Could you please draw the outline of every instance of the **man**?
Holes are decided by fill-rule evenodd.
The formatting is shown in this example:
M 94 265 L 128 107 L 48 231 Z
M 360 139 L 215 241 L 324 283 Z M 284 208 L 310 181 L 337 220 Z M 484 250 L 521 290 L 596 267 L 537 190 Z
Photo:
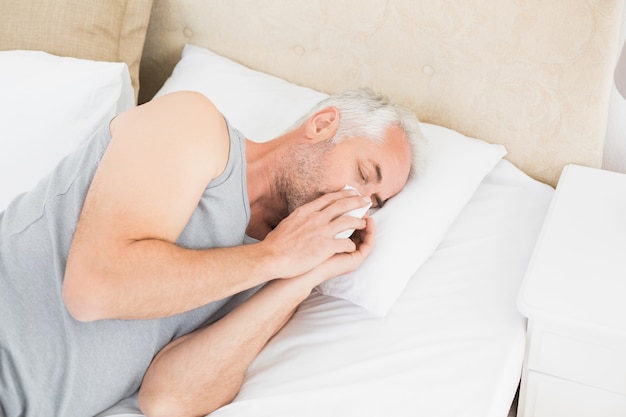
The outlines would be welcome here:
M 29 193 L 16 199 L 0 216 L 0 400 L 6 416 L 64 415 L 94 415 L 139 389 L 139 404 L 146 415 L 203 415 L 232 400 L 251 361 L 318 283 L 355 269 L 370 252 L 374 241 L 374 221 L 340 215 L 372 201 L 376 207 L 400 191 L 411 172 L 419 134 L 415 118 L 365 90 L 337 94 L 319 105 L 292 130 L 268 143 L 250 142 L 228 124 L 209 100 L 197 93 L 181 92 L 164 96 L 122 114 L 61 163 L 50 176 Z M 358 230 L 352 239 L 335 239 L 336 234 L 349 228 Z M 348 183 L 360 191 L 341 190 Z

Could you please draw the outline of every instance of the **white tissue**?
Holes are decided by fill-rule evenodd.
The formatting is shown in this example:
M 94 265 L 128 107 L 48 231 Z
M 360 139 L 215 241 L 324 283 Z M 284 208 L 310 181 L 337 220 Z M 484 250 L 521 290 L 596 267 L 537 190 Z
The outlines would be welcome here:
M 362 218 L 366 213 L 369 209 L 373 203 L 370 202 L 369 204 L 363 207 L 358 208 L 345 213 L 341 216 L 350 216 L 358 218 Z M 355 230 L 353 229 L 348 229 L 344 231 L 336 234 L 335 238 L 339 239 L 344 238 L 349 238 Z M 347 185 L 343 188 L 344 190 L 348 189 L 355 190 L 358 194 L 358 190 L 351 186 Z

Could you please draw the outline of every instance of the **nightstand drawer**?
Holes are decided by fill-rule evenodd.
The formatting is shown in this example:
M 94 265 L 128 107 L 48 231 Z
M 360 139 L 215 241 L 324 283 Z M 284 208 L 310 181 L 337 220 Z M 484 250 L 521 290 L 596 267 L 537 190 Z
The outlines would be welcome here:
M 557 416 L 578 417 L 626 417 L 626 396 L 605 391 L 584 385 L 529 371 L 525 382 L 526 386 L 526 400 L 519 417 L 553 417 Z
M 613 340 L 604 335 L 604 337 L 584 333 L 579 331 L 576 336 L 555 330 L 550 330 L 535 324 L 530 337 L 530 348 L 527 363 L 529 369 L 599 388 L 626 395 L 626 345 L 623 340 Z

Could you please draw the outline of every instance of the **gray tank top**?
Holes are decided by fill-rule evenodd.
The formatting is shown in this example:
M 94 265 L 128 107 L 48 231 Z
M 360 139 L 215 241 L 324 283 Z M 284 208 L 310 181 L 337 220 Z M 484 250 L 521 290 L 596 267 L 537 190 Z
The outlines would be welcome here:
M 144 373 L 156 353 L 170 341 L 201 326 L 217 320 L 252 294 L 257 288 L 173 317 L 150 320 L 105 320 L 89 323 L 74 321 L 66 310 L 61 297 L 61 288 L 67 255 L 84 197 L 99 162 L 110 140 L 108 124 L 65 159 L 31 191 L 16 198 L 0 215 L 0 416 L 48 416 L 81 417 L 92 416 L 134 393 L 139 387 Z M 186 248 L 225 247 L 243 244 L 250 213 L 246 188 L 245 137 L 229 125 L 230 151 L 226 170 L 207 186 L 200 202 L 177 242 Z

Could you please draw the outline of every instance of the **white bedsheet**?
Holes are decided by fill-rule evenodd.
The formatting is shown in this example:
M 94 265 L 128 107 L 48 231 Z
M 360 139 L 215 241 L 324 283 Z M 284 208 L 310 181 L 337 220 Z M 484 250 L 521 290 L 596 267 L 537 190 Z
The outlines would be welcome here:
M 293 318 L 277 336 L 273 338 L 250 367 L 240 393 L 232 403 L 211 414 L 216 417 L 351 416 L 505 417 L 515 394 L 521 371 L 525 342 L 525 319 L 517 312 L 515 300 L 519 286 L 553 192 L 552 188 L 532 180 L 508 162 L 502 160 L 485 179 L 446 235 L 436 252 L 416 273 L 399 300 L 385 318 L 376 317 L 347 301 L 314 294 L 303 303 Z M 102 415 L 122 417 L 140 415 L 131 398 Z M 411 245 L 411 236 L 406 236 L 406 244 Z

